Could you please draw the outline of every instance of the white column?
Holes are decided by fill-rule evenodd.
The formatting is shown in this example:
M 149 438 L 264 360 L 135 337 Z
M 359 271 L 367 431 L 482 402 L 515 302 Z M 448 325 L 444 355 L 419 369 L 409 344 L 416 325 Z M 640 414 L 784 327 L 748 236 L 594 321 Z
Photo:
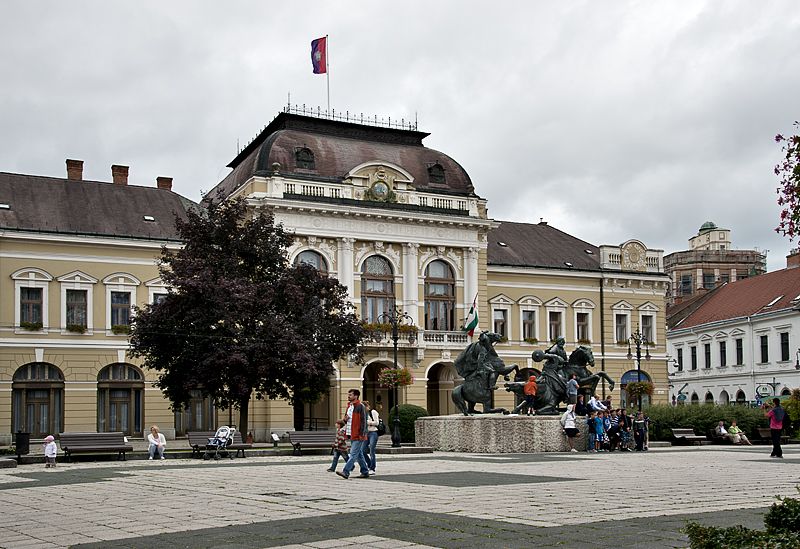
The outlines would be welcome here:
M 346 286 L 348 291 L 348 297 L 354 304 L 356 300 L 354 285 L 354 256 L 353 251 L 355 239 L 351 238 L 339 238 L 338 258 L 339 268 L 339 279 L 340 283 Z
M 418 252 L 419 244 L 415 243 L 405 243 L 403 246 L 403 304 L 402 309 L 412 318 L 415 325 L 419 326 L 418 317 L 418 281 L 419 277 L 418 272 Z
M 478 263 L 479 249 L 471 247 L 464 250 L 465 265 L 464 266 L 464 301 L 465 305 L 462 316 L 466 316 L 478 291 Z M 488 311 L 483 311 L 479 309 L 479 321 L 487 315 Z

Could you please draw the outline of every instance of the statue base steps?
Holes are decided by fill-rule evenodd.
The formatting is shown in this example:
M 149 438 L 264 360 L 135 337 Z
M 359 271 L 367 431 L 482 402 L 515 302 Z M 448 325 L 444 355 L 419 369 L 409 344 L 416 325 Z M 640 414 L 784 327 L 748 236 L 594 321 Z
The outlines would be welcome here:
M 470 416 L 456 415 L 419 417 L 415 423 L 416 445 L 430 447 L 438 451 L 446 451 L 476 453 L 523 453 L 568 452 L 569 447 L 560 422 L 560 416 L 532 416 L 488 414 Z M 576 449 L 584 450 L 586 446 L 586 429 L 585 418 L 579 417 L 576 422 L 581 434 L 574 439 Z

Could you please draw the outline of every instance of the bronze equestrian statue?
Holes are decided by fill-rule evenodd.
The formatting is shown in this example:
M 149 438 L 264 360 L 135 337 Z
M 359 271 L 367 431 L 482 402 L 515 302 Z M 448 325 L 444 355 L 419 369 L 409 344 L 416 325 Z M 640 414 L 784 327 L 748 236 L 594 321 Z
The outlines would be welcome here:
M 473 342 L 464 349 L 456 359 L 454 364 L 459 375 L 464 378 L 464 383 L 453 390 L 451 397 L 459 410 L 465 415 L 471 415 L 477 412 L 474 407 L 478 403 L 483 405 L 483 413 L 509 413 L 503 408 L 493 408 L 491 403 L 492 393 L 496 388 L 496 380 L 501 374 L 508 382 L 510 372 L 519 371 L 518 365 L 506 366 L 493 347 L 502 338 L 499 334 L 488 332 L 482 332 L 477 342 Z

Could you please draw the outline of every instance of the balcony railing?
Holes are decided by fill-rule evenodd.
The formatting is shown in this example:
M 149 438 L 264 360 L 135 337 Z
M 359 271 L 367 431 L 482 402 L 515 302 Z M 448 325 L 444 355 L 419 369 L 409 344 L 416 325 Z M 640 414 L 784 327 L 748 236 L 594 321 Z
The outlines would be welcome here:
M 440 346 L 445 347 L 457 347 L 462 348 L 470 342 L 469 337 L 466 333 L 460 331 L 456 332 L 442 331 L 424 331 L 420 330 L 416 332 L 399 332 L 398 346 L 407 347 L 419 347 L 423 348 Z M 368 347 L 383 347 L 392 345 L 392 336 L 391 331 L 370 331 L 362 344 Z

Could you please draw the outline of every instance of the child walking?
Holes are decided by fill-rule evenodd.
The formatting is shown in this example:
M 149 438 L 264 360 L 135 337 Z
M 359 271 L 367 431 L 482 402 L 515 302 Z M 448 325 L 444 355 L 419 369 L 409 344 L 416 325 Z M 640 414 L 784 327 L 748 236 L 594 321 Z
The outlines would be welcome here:
M 342 457 L 346 463 L 348 459 L 348 445 L 345 427 L 345 423 L 341 420 L 337 420 L 335 423 L 337 427 L 337 432 L 332 446 L 333 450 L 333 457 L 331 465 L 327 470 L 329 472 L 335 472 L 340 457 Z
M 54 436 L 48 435 L 44 440 L 45 467 L 47 468 L 56 467 L 57 446 L 54 440 Z

